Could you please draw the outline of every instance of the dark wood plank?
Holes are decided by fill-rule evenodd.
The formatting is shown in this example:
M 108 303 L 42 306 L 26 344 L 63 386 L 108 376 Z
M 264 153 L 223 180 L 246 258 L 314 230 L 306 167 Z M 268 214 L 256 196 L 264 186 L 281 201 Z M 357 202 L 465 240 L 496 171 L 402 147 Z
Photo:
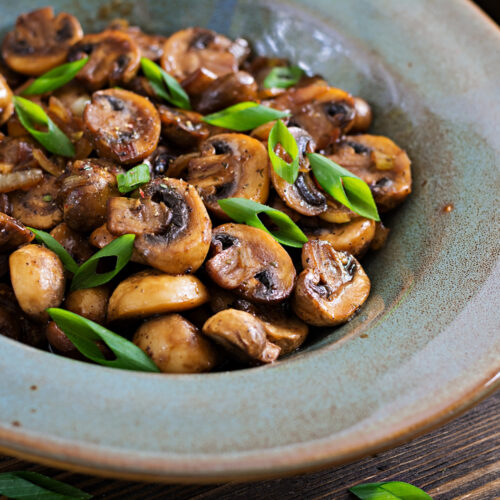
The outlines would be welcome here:
M 138 483 L 110 480 L 66 472 L 6 457 L 0 457 L 0 471 L 19 470 L 33 470 L 69 483 L 95 495 L 95 499 L 118 500 L 225 500 L 252 499 L 267 500 L 284 499 L 288 500 L 353 499 L 346 489 L 358 483 L 397 480 L 409 482 L 425 490 L 436 500 L 500 500 L 500 390 L 497 393 L 458 419 L 442 428 L 395 449 L 348 465 L 296 477 L 241 484 L 230 483 L 218 485 L 167 485 Z

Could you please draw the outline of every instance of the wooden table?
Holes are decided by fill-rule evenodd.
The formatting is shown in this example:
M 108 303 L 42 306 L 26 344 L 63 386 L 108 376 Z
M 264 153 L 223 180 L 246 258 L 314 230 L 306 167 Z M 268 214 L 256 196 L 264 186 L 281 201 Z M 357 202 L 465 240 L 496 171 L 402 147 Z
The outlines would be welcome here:
M 160 500 L 210 500 L 257 499 L 261 500 L 308 499 L 331 499 L 338 500 L 355 498 L 346 491 L 351 486 L 359 483 L 398 480 L 409 482 L 425 490 L 436 500 L 466 499 L 471 500 L 500 500 L 500 390 L 496 393 L 461 417 L 442 428 L 395 449 L 351 464 L 301 476 L 243 484 L 230 483 L 217 485 L 167 485 L 138 483 L 110 480 L 62 471 L 7 457 L 0 457 L 0 472 L 19 470 L 33 470 L 71 484 L 95 495 L 95 499 Z

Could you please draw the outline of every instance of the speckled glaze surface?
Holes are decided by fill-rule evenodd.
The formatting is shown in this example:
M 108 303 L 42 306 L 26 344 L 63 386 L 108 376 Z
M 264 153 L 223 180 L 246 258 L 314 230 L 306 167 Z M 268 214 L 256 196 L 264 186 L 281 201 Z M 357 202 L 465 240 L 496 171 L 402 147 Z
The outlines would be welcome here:
M 58 9 L 77 14 L 87 31 L 103 27 L 110 17 L 125 16 L 148 31 L 168 33 L 187 25 L 203 25 L 231 35 L 248 37 L 260 53 L 281 55 L 308 65 L 335 85 L 368 99 L 375 108 L 374 132 L 388 135 L 407 150 L 413 161 L 414 192 L 404 206 L 387 220 L 392 230 L 387 247 L 364 262 L 373 284 L 373 292 L 360 314 L 344 327 L 317 335 L 301 353 L 274 365 L 235 372 L 188 376 L 151 375 L 114 370 L 62 358 L 21 345 L 0 335 L 0 449 L 4 452 L 83 471 L 112 476 L 169 481 L 209 481 L 276 476 L 347 461 L 399 443 L 444 422 L 496 388 L 500 382 L 498 209 L 500 140 L 499 120 L 500 36 L 495 26 L 470 3 L 426 0 L 314 0 L 275 1 L 229 0 L 112 2 L 64 0 L 51 2 Z M 19 13 L 49 3 L 45 0 L 19 0 L 1 4 L 0 30 L 5 34 Z M 455 209 L 448 213 L 441 209 L 451 202 Z

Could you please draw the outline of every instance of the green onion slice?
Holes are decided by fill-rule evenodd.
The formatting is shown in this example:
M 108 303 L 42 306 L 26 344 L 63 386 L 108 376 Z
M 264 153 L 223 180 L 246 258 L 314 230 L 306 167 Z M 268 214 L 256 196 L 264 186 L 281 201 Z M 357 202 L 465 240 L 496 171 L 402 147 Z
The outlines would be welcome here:
M 81 316 L 66 310 L 58 308 L 50 308 L 46 310 L 50 316 L 76 347 L 85 357 L 95 362 L 109 367 L 140 371 L 159 372 L 159 370 L 152 360 L 138 347 L 130 341 L 98 324 Z M 97 340 L 102 340 L 117 357 L 112 360 L 107 360 L 96 344 Z
M 150 181 L 150 171 L 148 165 L 142 164 L 135 167 L 130 170 L 125 174 L 118 174 L 116 177 L 119 191 L 123 194 L 132 191 Z
M 299 170 L 299 151 L 297 143 L 294 137 L 289 131 L 282 121 L 278 120 L 271 130 L 268 140 L 268 152 L 273 168 L 278 175 L 290 184 L 293 184 L 297 178 Z M 293 161 L 289 163 L 284 160 L 275 153 L 275 149 L 278 143 L 279 143 L 290 156 Z
M 88 57 L 76 61 L 64 64 L 52 69 L 39 77 L 26 88 L 22 93 L 24 95 L 37 95 L 52 91 L 64 85 L 73 79 L 77 74 L 85 65 L 88 61 Z
M 312 170 L 316 179 L 322 188 L 331 196 L 340 203 L 361 216 L 378 221 L 380 220 L 379 214 L 369 186 L 361 179 L 331 160 L 322 155 L 315 153 L 307 153 Z
M 355 486 L 349 488 L 349 491 L 362 500 L 432 500 L 431 496 L 415 486 L 404 482 L 396 481 L 389 481 L 391 482 L 368 483 Z
M 302 69 L 295 65 L 290 66 L 280 66 L 272 68 L 261 85 L 265 88 L 288 88 L 298 83 L 304 73 Z
M 290 116 L 289 113 L 281 111 L 265 106 L 253 102 L 247 101 L 229 107 L 221 111 L 205 116 L 202 120 L 212 125 L 218 126 L 237 131 L 247 131 L 274 120 Z
M 27 130 L 41 145 L 54 154 L 69 157 L 73 157 L 75 153 L 74 147 L 70 140 L 56 125 L 39 105 L 27 99 L 20 97 L 14 97 L 13 99 L 16 113 L 21 123 Z M 47 128 L 47 131 L 36 130 L 35 125 L 40 125 Z
M 300 248 L 309 240 L 298 226 L 291 220 L 289 216 L 280 211 L 245 198 L 230 198 L 217 201 L 219 205 L 230 218 L 239 223 L 243 223 L 264 230 L 273 236 L 279 243 L 292 247 Z M 258 217 L 259 213 L 265 213 L 279 229 L 275 231 L 268 230 Z

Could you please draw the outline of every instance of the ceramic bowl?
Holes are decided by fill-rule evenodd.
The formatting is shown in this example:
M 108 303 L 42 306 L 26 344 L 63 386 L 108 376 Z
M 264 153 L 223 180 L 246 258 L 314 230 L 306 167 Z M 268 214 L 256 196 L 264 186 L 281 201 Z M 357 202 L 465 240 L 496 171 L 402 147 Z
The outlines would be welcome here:
M 392 231 L 386 248 L 364 261 L 374 287 L 366 305 L 352 321 L 338 329 L 318 333 L 301 352 L 274 365 L 232 372 L 185 376 L 132 373 L 73 361 L 28 347 L 0 336 L 0 448 L 3 452 L 67 468 L 111 476 L 168 481 L 213 481 L 282 475 L 345 462 L 399 444 L 450 419 L 498 387 L 500 363 L 498 273 L 498 203 L 500 143 L 498 85 L 500 78 L 500 35 L 494 24 L 466 1 L 332 0 L 257 1 L 253 0 L 189 0 L 118 2 L 53 0 L 54 8 L 76 14 L 88 31 L 101 29 L 112 17 L 126 17 L 147 31 L 167 34 L 184 26 L 199 25 L 251 40 L 256 52 L 299 60 L 337 85 L 372 102 L 375 114 L 374 132 L 388 135 L 408 151 L 413 163 L 414 190 L 408 201 L 387 220 Z M 2 35 L 12 26 L 18 14 L 46 4 L 48 0 L 17 0 L 0 6 Z M 453 211 L 442 210 L 451 203 Z

